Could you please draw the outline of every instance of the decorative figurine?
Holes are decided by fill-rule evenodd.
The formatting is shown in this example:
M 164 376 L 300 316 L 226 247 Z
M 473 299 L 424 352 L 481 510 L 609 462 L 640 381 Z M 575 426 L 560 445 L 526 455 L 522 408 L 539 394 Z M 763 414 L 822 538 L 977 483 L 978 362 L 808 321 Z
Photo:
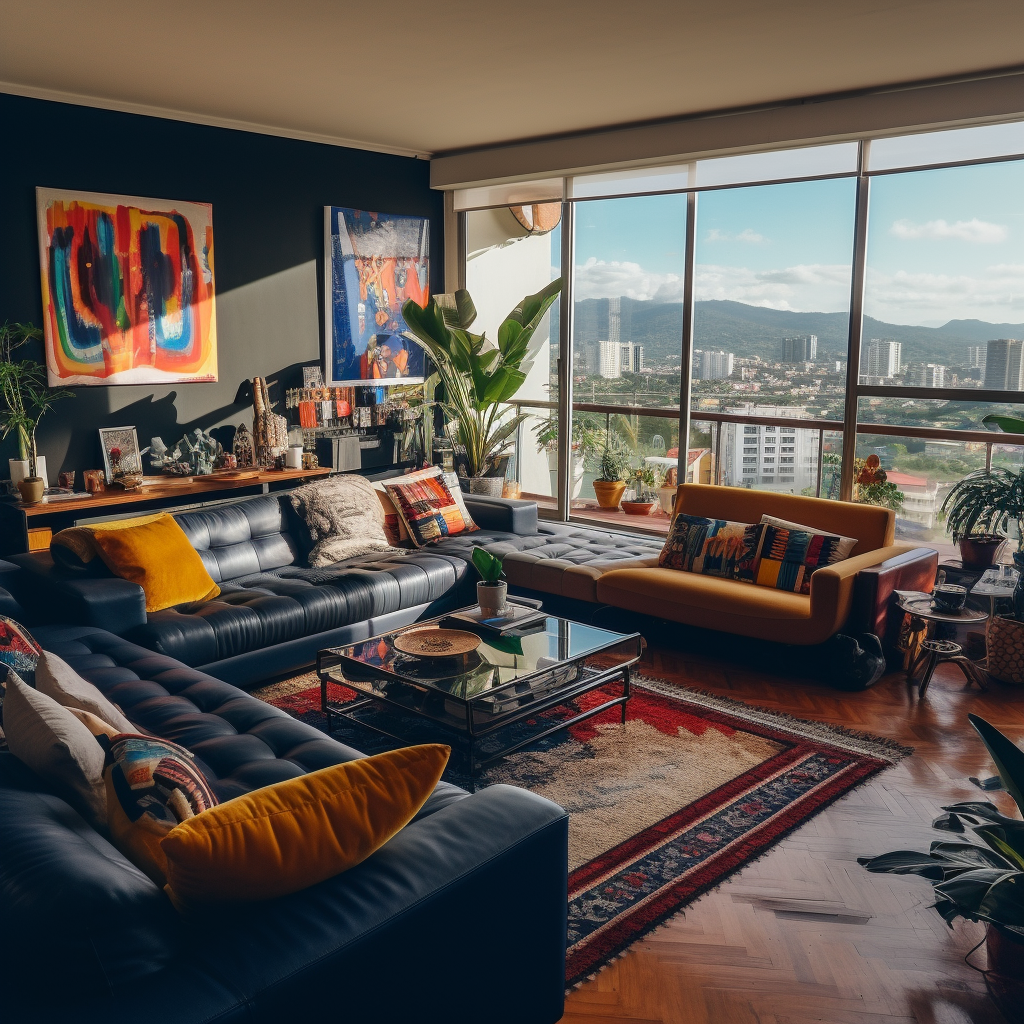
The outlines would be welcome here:
M 252 468 L 255 464 L 253 438 L 247 426 L 241 422 L 235 432 L 233 444 L 233 452 L 239 469 Z

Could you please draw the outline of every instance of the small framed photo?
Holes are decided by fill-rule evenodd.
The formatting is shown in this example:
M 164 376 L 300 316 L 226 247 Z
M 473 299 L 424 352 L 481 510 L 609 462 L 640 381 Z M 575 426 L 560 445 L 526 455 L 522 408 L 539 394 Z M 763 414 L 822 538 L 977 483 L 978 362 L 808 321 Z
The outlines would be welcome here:
M 106 482 L 110 484 L 116 474 L 142 474 L 143 470 L 135 426 L 99 428 L 99 434 Z

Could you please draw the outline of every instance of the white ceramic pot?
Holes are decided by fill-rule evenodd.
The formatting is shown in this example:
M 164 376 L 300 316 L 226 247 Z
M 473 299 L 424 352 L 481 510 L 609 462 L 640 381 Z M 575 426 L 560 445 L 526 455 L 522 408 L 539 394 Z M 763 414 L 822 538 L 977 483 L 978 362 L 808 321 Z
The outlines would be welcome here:
M 503 582 L 493 583 L 478 581 L 476 586 L 478 603 L 484 618 L 497 618 L 504 614 L 507 606 L 507 584 Z
M 12 482 L 15 486 L 29 475 L 29 460 L 9 459 L 9 469 Z M 44 488 L 49 486 L 46 467 L 46 461 L 45 456 L 37 456 L 36 460 L 37 472 L 37 476 L 41 477 L 44 482 Z
M 573 485 L 571 498 L 575 499 L 579 497 L 582 489 L 585 470 L 584 460 L 575 455 L 572 462 L 573 472 Z M 557 454 L 548 452 L 548 458 L 551 487 L 550 493 L 553 497 L 557 492 L 557 481 L 558 477 Z

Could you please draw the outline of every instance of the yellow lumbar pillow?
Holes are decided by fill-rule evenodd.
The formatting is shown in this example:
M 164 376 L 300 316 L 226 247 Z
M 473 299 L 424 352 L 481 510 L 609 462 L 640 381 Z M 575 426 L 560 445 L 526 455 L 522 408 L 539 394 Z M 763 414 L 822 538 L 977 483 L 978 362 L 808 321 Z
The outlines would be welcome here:
M 160 842 L 166 862 L 169 895 L 177 905 L 216 902 L 254 901 L 280 897 L 319 883 L 359 864 L 384 844 L 413 818 L 439 781 L 450 754 L 450 746 L 427 744 L 396 750 L 326 768 L 255 791 L 206 810 L 174 827 Z
M 141 585 L 145 593 L 147 612 L 159 611 L 176 605 L 212 599 L 220 594 L 220 589 L 207 572 L 200 556 L 172 516 L 165 513 L 155 517 L 144 517 L 143 521 L 130 520 L 79 529 L 90 530 L 96 551 L 110 570 L 116 575 Z

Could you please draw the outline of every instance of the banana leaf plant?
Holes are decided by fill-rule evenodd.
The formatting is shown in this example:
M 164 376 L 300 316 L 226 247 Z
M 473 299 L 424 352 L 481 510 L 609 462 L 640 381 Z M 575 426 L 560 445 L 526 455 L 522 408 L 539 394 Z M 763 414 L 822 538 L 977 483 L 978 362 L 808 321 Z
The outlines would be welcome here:
M 513 448 L 516 430 L 529 414 L 513 414 L 507 403 L 521 387 L 533 363 L 537 345 L 531 343 L 544 316 L 561 291 L 560 277 L 538 293 L 526 296 L 500 324 L 495 345 L 484 335 L 469 332 L 478 312 L 467 290 L 434 296 L 425 309 L 411 300 L 404 304 L 402 313 L 414 339 L 431 358 L 444 391 L 443 411 L 451 427 L 453 443 L 465 446 L 469 475 L 482 476 Z
M 949 532 L 957 540 L 982 532 L 1005 534 L 1010 519 L 1020 523 L 1024 515 L 1024 475 L 998 466 L 990 471 L 981 470 L 973 472 L 956 483 L 947 495 L 942 506 Z M 1024 550 L 1024 531 L 1020 532 L 1019 549 Z
M 950 834 L 950 838 L 933 842 L 928 853 L 901 850 L 879 856 L 857 858 L 868 871 L 898 874 L 917 874 L 934 882 L 936 902 L 933 906 L 950 926 L 958 916 L 1010 929 L 1019 938 L 1024 940 L 1024 821 L 1004 815 L 990 801 L 970 801 L 942 807 L 944 813 L 933 822 L 934 829 Z M 1024 752 L 988 722 L 973 714 L 967 717 L 985 744 L 997 768 L 1003 787 L 1013 798 L 1019 810 L 1024 814 Z

